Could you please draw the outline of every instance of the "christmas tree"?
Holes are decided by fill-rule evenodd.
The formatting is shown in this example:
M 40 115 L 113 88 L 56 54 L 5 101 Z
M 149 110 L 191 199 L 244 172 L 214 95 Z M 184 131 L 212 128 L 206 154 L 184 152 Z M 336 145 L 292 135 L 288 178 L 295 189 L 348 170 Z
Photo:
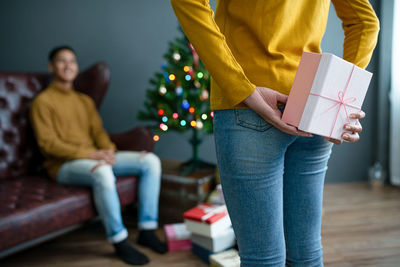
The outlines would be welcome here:
M 200 60 L 195 50 L 181 29 L 179 29 L 182 37 L 170 42 L 167 53 L 164 56 L 166 63 L 161 66 L 162 72 L 156 72 L 150 82 L 151 88 L 147 89 L 147 98 L 144 104 L 146 110 L 138 112 L 138 119 L 141 120 L 153 121 L 154 141 L 159 141 L 161 134 L 170 130 L 174 130 L 182 133 L 188 131 L 192 131 L 192 136 L 189 141 L 192 146 L 192 159 L 185 163 L 185 167 L 182 174 L 186 175 L 198 168 L 210 165 L 200 160 L 198 156 L 198 148 L 205 134 L 211 134 L 213 130 L 212 120 L 213 118 L 213 113 L 210 109 L 209 99 L 210 81 L 210 75 Z

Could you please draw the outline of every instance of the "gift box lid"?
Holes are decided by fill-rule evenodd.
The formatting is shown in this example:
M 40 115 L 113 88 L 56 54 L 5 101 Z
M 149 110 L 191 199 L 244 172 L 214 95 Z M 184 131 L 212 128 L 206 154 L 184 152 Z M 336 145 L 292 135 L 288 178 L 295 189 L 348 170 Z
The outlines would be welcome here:
M 225 205 L 220 205 L 220 206 L 209 204 L 202 204 L 185 212 L 183 215 L 184 219 L 207 223 L 208 224 L 212 224 L 228 215 L 227 210 Z

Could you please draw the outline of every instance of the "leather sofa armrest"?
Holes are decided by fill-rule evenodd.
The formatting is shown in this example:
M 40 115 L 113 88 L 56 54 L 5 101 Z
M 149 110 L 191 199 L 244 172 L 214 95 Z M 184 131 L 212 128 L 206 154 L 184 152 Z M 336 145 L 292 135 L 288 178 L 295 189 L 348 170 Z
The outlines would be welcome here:
M 136 127 L 126 132 L 115 134 L 110 134 L 110 138 L 116 145 L 118 150 L 142 151 L 145 150 L 151 152 L 153 151 L 154 147 L 153 134 L 148 128 L 144 127 Z

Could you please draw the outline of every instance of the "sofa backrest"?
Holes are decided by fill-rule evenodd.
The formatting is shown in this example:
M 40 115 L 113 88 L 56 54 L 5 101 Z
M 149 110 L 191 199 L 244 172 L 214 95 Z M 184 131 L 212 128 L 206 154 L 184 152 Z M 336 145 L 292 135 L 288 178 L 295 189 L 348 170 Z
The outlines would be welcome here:
M 0 72 L 0 179 L 6 179 L 26 175 L 35 175 L 43 172 L 41 165 L 43 158 L 38 149 L 32 129 L 29 122 L 29 108 L 34 97 L 41 91 L 46 88 L 51 81 L 51 74 L 46 73 L 6 72 Z M 108 65 L 102 61 L 79 73 L 75 83 L 75 89 L 79 91 L 87 94 L 93 98 L 98 109 L 100 105 L 108 87 L 110 76 Z

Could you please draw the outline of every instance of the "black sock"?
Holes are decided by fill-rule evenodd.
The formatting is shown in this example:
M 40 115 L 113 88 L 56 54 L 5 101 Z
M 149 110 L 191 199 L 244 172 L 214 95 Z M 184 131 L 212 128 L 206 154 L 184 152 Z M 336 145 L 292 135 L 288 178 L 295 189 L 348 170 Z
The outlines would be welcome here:
M 137 250 L 131 245 L 127 239 L 123 240 L 123 241 L 116 243 L 113 244 L 115 248 L 116 255 L 120 258 L 125 262 L 132 265 L 143 265 L 149 262 L 149 259 L 143 254 Z
M 168 250 L 166 244 L 160 241 L 153 230 L 143 230 L 139 231 L 139 236 L 137 242 L 139 244 L 150 248 L 154 251 L 159 253 L 162 254 L 166 253 Z

